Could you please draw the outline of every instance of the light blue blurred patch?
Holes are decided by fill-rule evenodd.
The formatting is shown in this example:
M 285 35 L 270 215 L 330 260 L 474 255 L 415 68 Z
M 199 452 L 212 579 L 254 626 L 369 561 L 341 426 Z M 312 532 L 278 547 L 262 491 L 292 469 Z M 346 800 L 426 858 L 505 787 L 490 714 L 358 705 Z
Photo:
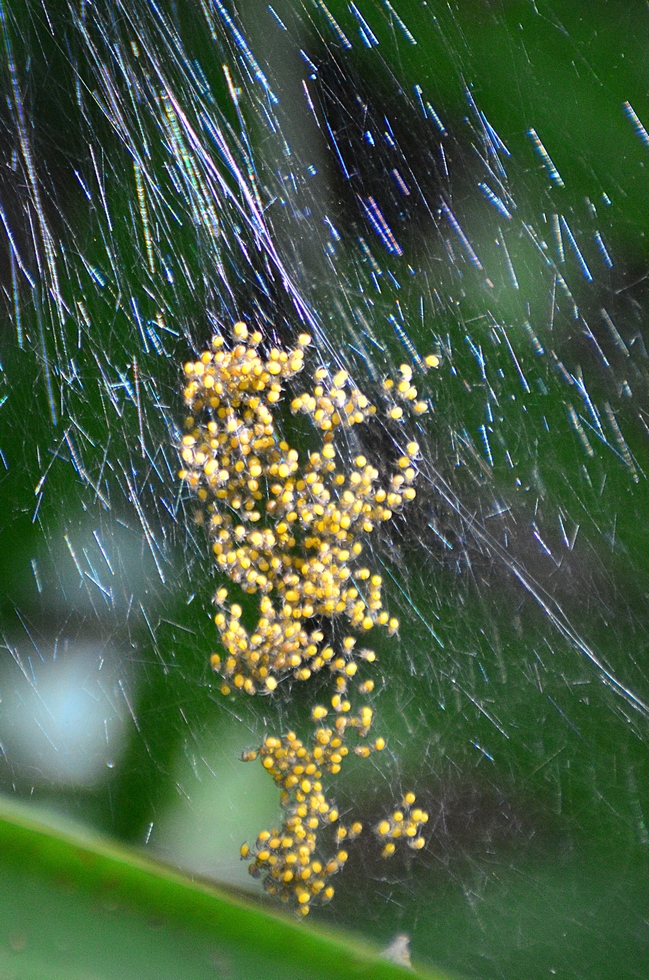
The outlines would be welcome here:
M 100 781 L 115 764 L 123 748 L 125 731 L 131 703 L 130 685 L 124 663 L 114 648 L 102 643 L 60 643 L 50 649 L 40 647 L 38 655 L 8 645 L 0 672 L 0 741 L 4 760 L 17 780 L 35 785 L 52 784 L 87 787 Z

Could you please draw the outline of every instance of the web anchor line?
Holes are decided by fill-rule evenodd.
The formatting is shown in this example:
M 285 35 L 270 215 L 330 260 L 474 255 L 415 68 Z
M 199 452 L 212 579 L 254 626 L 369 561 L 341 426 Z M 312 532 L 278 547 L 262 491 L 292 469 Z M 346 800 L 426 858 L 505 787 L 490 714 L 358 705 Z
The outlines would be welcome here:
M 575 630 L 561 606 L 520 564 L 517 559 L 508 555 L 496 539 L 477 522 L 451 489 L 442 476 L 434 467 L 429 467 L 426 472 L 422 467 L 420 480 L 427 480 L 450 508 L 463 520 L 475 539 L 486 546 L 490 553 L 498 557 L 505 566 L 544 611 L 557 631 L 599 671 L 602 681 L 644 718 L 649 719 L 649 705 L 639 697 L 616 677 L 595 652 Z

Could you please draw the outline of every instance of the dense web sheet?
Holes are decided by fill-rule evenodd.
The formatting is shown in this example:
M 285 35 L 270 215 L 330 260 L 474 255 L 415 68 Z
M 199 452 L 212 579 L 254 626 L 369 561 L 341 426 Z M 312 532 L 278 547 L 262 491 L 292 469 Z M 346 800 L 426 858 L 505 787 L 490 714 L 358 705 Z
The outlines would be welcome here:
M 386 750 L 354 758 L 329 787 L 344 820 L 364 822 L 324 916 L 389 939 L 405 931 L 418 954 L 474 976 L 602 976 L 622 956 L 624 976 L 639 976 L 648 951 L 646 865 L 649 544 L 646 518 L 649 417 L 644 236 L 649 109 L 634 47 L 649 34 L 646 9 L 637 5 L 633 41 L 624 36 L 626 21 L 576 3 L 566 23 L 554 4 L 321 3 L 279 4 L 51 2 L 0 4 L 3 62 L 0 126 L 1 451 L 3 508 L 1 769 L 4 790 L 48 804 L 205 874 L 253 888 L 238 847 L 278 820 L 279 794 L 259 762 L 241 765 L 240 754 L 292 729 L 308 736 L 311 711 L 332 695 L 328 678 L 283 679 L 272 694 L 223 694 L 209 657 L 220 648 L 213 598 L 223 584 L 191 490 L 178 477 L 185 414 L 183 366 L 242 319 L 281 350 L 310 335 L 309 370 L 345 371 L 373 401 L 405 363 L 427 410 L 345 433 L 346 470 L 359 452 L 388 466 L 409 439 L 418 443 L 416 498 L 365 541 L 364 561 L 382 578 L 386 607 L 400 617 L 399 633 L 368 636 L 377 657 L 367 701 Z M 379 828 L 412 791 L 426 811 L 425 846 L 382 857 Z M 308 446 L 309 428 L 281 403 L 276 423 L 288 442 Z

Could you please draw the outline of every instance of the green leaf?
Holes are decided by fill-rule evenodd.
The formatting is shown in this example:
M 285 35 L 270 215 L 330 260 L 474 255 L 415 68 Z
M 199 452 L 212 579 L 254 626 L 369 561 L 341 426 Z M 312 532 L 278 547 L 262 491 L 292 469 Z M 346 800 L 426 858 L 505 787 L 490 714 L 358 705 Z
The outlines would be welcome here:
M 0 976 L 27 978 L 109 978 L 118 977 L 157 978 L 266 978 L 377 978 L 422 977 L 441 979 L 441 974 L 409 970 L 382 959 L 375 949 L 347 935 L 316 930 L 302 922 L 268 912 L 239 895 L 190 879 L 140 854 L 101 839 L 36 822 L 25 809 L 5 800 L 0 806 Z

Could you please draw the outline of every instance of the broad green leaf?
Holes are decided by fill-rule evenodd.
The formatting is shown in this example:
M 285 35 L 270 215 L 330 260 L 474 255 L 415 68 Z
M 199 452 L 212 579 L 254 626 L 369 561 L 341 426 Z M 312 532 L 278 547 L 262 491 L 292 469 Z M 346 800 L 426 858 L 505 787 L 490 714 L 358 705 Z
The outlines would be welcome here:
M 350 936 L 314 929 L 305 923 L 271 913 L 239 895 L 186 877 L 133 851 L 79 832 L 38 823 L 21 807 L 5 801 L 0 805 L 0 976 L 31 979 L 72 980 L 127 977 L 148 978 L 239 978 L 304 980 L 346 978 L 393 980 L 407 976 L 441 980 L 441 974 L 408 970 L 380 958 L 378 951 Z

